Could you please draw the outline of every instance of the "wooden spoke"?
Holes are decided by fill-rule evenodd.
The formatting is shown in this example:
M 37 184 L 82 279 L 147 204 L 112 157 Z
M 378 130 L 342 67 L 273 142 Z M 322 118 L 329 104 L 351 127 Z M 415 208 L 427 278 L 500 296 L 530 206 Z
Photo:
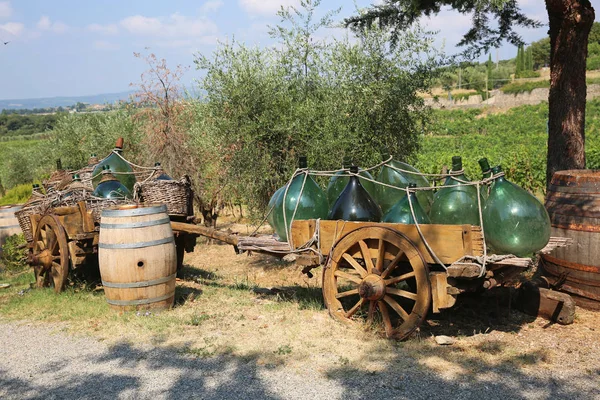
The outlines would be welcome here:
M 379 273 L 383 272 L 383 268 L 385 255 L 385 243 L 381 238 L 378 242 L 378 253 L 377 262 L 375 267 L 378 272 L 379 270 Z
M 360 308 L 364 302 L 364 299 L 362 298 L 345 314 L 346 318 L 351 318 Z
M 402 257 L 404 253 L 400 250 L 399 252 L 392 261 L 382 273 L 381 276 L 384 279 L 390 274 L 397 265 L 399 261 Z
M 351 290 L 336 294 L 335 298 L 341 298 L 353 295 L 358 295 L 359 291 L 358 289 L 353 289 Z
M 392 294 L 410 299 L 416 301 L 418 297 L 416 293 L 414 293 L 407 291 L 395 288 L 387 287 L 386 289 L 386 293 L 391 294 Z
M 367 323 L 372 328 L 376 322 L 387 337 L 401 340 L 409 336 L 419 327 L 426 315 L 431 303 L 431 292 L 428 267 L 415 244 L 403 234 L 388 227 L 371 225 L 360 227 L 343 236 L 333 247 L 329 263 L 323 271 L 323 292 L 325 303 L 331 316 L 343 323 L 354 325 L 358 322 Z M 399 289 L 394 285 L 410 279 L 415 281 L 416 293 L 403 289 Z M 363 305 L 367 305 L 368 311 L 362 313 L 358 312 Z M 364 260 L 364 264 L 358 261 L 361 256 Z M 378 313 L 382 318 L 375 317 Z
M 354 275 L 348 274 L 348 273 L 338 270 L 334 272 L 334 276 L 341 278 L 343 278 L 357 284 L 360 284 L 362 280 L 358 277 Z
M 367 268 L 367 272 L 369 273 L 373 273 L 374 266 L 372 260 L 370 251 L 365 241 L 360 239 L 359 244 L 360 248 L 363 259 Z
M 367 271 L 349 254 L 345 253 L 342 257 L 356 270 L 357 270 L 360 275 L 360 276 L 364 278 L 367 274 Z
M 394 285 L 407 279 L 415 277 L 416 273 L 412 270 L 411 272 L 395 277 L 388 279 L 385 280 L 386 287 L 387 286 Z
M 387 337 L 391 337 L 393 329 L 391 321 L 388 310 L 386 304 L 382 301 L 378 301 L 378 307 L 381 312 L 385 331 Z
M 367 317 L 367 324 L 370 325 L 372 324 L 375 310 L 376 306 L 376 301 L 370 301 L 369 304 L 368 312 Z
M 389 296 L 385 295 L 383 300 L 405 321 L 409 320 L 409 316 L 407 312 L 393 299 Z

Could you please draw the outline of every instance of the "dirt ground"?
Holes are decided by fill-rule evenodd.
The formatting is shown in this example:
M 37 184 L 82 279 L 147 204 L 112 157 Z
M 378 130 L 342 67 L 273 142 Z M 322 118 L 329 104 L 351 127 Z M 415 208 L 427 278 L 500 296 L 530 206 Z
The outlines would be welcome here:
M 102 292 L 89 292 L 72 289 L 65 294 L 15 288 L 13 292 L 0 297 L 0 319 L 38 324 L 72 335 L 90 337 L 115 348 L 144 346 L 176 353 L 185 359 L 218 360 L 225 358 L 263 369 L 338 382 L 357 398 L 365 398 L 373 390 L 383 393 L 409 386 L 416 390 L 421 386 L 415 379 L 449 393 L 460 393 L 465 388 L 483 393 L 494 393 L 500 398 L 549 398 L 600 398 L 600 313 L 578 308 L 574 325 L 563 326 L 529 316 L 509 307 L 504 292 L 496 291 L 460 298 L 454 307 L 439 314 L 430 314 L 418 332 L 405 342 L 386 340 L 378 331 L 361 325 L 345 326 L 330 318 L 323 304 L 321 292 L 321 269 L 315 269 L 313 279 L 303 274 L 301 266 L 261 254 L 237 255 L 231 245 L 213 244 L 200 240 L 194 252 L 186 254 L 184 276 L 177 284 L 175 308 L 161 313 L 115 313 L 107 308 Z M 253 226 L 222 223 L 219 228 L 246 234 L 252 232 Z M 451 336 L 453 345 L 439 346 L 433 338 L 438 335 Z M 369 383 L 376 382 L 375 389 Z
M 593 377 L 600 382 L 600 313 L 578 308 L 574 325 L 563 326 L 529 316 L 508 307 L 506 291 L 494 291 L 460 298 L 456 306 L 439 314 L 430 314 L 418 333 L 403 343 L 390 342 L 376 333 L 359 326 L 348 328 L 332 320 L 323 305 L 321 295 L 321 269 L 315 270 L 313 279 L 302 274 L 300 266 L 260 254 L 236 255 L 231 246 L 199 244 L 194 253 L 186 255 L 186 277 L 181 285 L 203 285 L 193 282 L 194 274 L 216 275 L 224 285 L 248 285 L 254 287 L 255 302 L 264 306 L 288 301 L 297 305 L 299 311 L 276 316 L 269 313 L 250 314 L 249 320 L 261 322 L 235 327 L 236 336 L 246 335 L 251 342 L 261 340 L 263 330 L 279 339 L 271 344 L 275 348 L 282 347 L 281 340 L 288 340 L 291 346 L 307 346 L 310 350 L 294 362 L 310 361 L 326 370 L 332 361 L 344 364 L 360 364 L 362 368 L 378 370 L 388 364 L 402 363 L 405 356 L 415 357 L 422 366 L 436 370 L 450 377 L 480 373 L 482 369 L 512 367 L 525 370 L 534 369 L 557 372 L 574 371 Z M 455 341 L 452 346 L 440 347 L 432 338 L 437 335 L 451 336 Z M 244 225 L 232 224 L 227 227 L 233 231 L 243 233 L 252 229 Z M 322 352 L 327 355 L 324 360 L 317 354 Z M 265 350 L 260 345 L 253 350 Z

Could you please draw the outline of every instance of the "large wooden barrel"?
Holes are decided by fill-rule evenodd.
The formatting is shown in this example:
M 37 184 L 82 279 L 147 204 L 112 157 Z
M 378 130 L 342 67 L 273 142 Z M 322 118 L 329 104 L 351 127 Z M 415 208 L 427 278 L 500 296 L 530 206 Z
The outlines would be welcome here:
M 13 235 L 22 233 L 18 220 L 14 213 L 18 211 L 23 207 L 19 205 L 9 205 L 7 206 L 0 206 L 0 256 L 2 256 L 3 251 L 2 247 L 6 241 L 8 237 Z
M 551 220 L 552 228 L 551 235 L 572 238 L 574 243 L 569 246 L 556 249 L 549 254 L 543 256 L 542 266 L 546 273 L 553 277 L 565 279 L 562 289 L 582 298 L 575 297 L 576 302 L 582 306 L 600 307 L 600 170 L 568 170 L 555 172 L 546 199 L 546 206 Z
M 165 309 L 172 307 L 174 300 L 177 261 L 174 239 L 166 206 L 162 205 L 143 206 L 130 205 L 102 210 L 98 247 L 99 265 L 106 298 L 111 308 L 118 310 Z

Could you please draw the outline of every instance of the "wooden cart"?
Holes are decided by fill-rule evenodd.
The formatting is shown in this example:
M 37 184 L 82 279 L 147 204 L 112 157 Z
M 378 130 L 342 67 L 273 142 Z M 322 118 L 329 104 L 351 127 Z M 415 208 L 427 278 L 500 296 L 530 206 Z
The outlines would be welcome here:
M 420 225 L 424 240 L 415 225 L 357 222 L 304 220 L 292 222 L 291 244 L 276 241 L 272 236 L 255 238 L 232 235 L 198 225 L 171 223 L 174 229 L 205 236 L 233 244 L 238 251 L 256 251 L 282 257 L 292 255 L 296 262 L 305 266 L 304 272 L 309 273 L 311 269 L 320 265 L 324 267 L 322 281 L 324 302 L 331 316 L 342 322 L 352 324 L 358 321 L 383 326 L 387 337 L 403 340 L 418 328 L 431 308 L 435 312 L 452 307 L 459 293 L 492 288 L 513 280 L 530 265 L 532 260 L 512 257 L 489 262 L 484 267 L 479 261 L 484 253 L 482 232 L 480 227 L 468 225 Z M 437 263 L 428 248 L 427 243 L 442 263 Z
M 88 209 L 84 201 L 80 201 L 74 206 L 54 207 L 50 213 L 29 215 L 33 240 L 29 245 L 28 263 L 33 266 L 37 287 L 53 287 L 56 292 L 61 292 L 65 287 L 69 273 L 82 273 L 88 277 L 99 278 L 98 257 L 99 223 L 92 210 Z M 177 251 L 178 271 L 182 267 L 184 250 L 193 251 L 196 236 L 180 231 L 174 231 L 175 241 Z M 186 217 L 176 216 L 170 216 L 172 221 L 185 221 Z

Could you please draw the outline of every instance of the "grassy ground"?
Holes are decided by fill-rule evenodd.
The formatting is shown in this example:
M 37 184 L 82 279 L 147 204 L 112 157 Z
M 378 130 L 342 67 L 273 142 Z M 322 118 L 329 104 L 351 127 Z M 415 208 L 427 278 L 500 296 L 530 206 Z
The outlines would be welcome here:
M 52 290 L 28 289 L 34 275 L 27 271 L 14 275 L 0 274 L 0 282 L 11 282 L 11 288 L 0 290 L 0 318 L 5 320 L 38 322 L 77 335 L 88 335 L 116 344 L 123 343 L 168 346 L 190 357 L 210 357 L 229 354 L 254 361 L 259 365 L 298 368 L 310 367 L 325 374 L 353 371 L 364 373 L 384 371 L 388 368 L 421 368 L 438 372 L 446 379 L 472 379 L 479 374 L 512 369 L 524 374 L 536 370 L 575 370 L 587 377 L 597 377 L 600 341 L 596 331 L 600 321 L 600 314 L 579 309 L 576 323 L 570 326 L 559 326 L 524 315 L 503 305 L 502 298 L 492 294 L 464 299 L 452 309 L 429 317 L 419 332 L 410 340 L 400 343 L 386 340 L 376 332 L 361 326 L 349 327 L 341 325 L 330 318 L 322 303 L 319 269 L 311 280 L 301 273 L 301 267 L 261 255 L 236 255 L 231 246 L 199 244 L 194 253 L 186 255 L 185 278 L 178 281 L 175 308 L 161 313 L 132 312 L 118 313 L 108 309 L 102 291 L 74 284 L 58 296 Z M 453 336 L 456 340 L 453 346 L 439 347 L 431 337 L 441 334 Z

